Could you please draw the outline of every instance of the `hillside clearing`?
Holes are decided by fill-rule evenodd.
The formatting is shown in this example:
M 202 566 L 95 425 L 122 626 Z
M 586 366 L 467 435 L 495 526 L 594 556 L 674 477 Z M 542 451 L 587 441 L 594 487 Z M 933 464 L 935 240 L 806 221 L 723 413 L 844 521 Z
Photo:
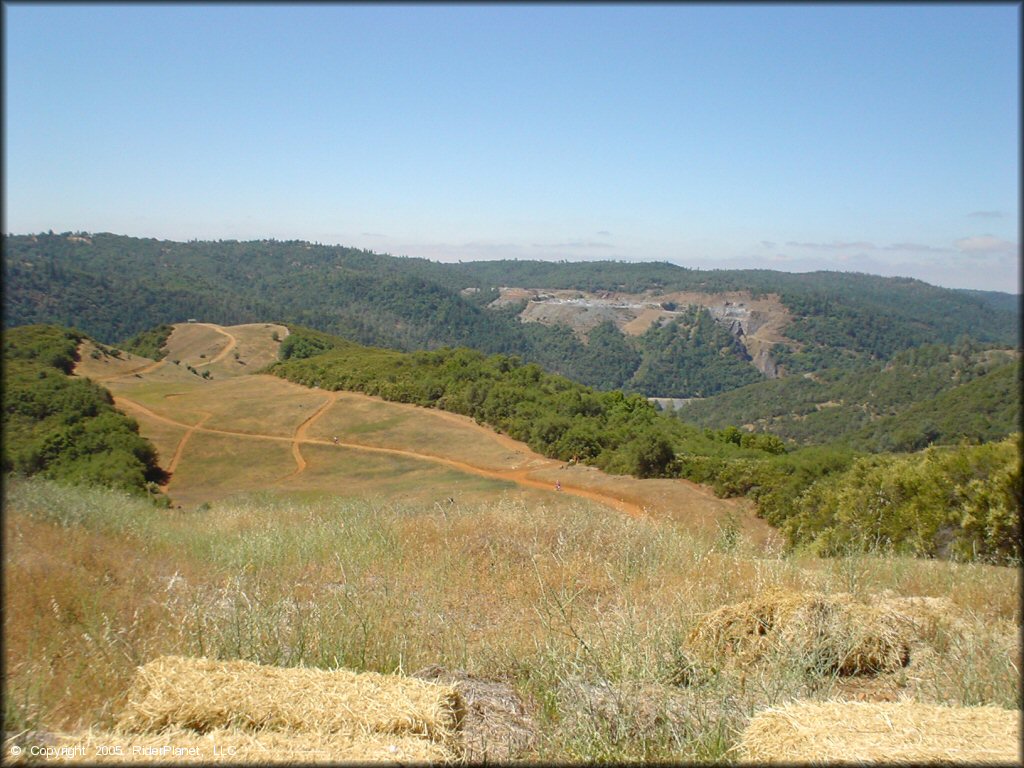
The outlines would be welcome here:
M 245 354 L 266 358 L 282 337 L 280 325 L 253 324 L 222 329 L 210 323 L 177 324 L 167 342 L 169 364 L 146 371 L 143 358 L 131 362 L 144 369 L 106 381 L 119 407 L 139 421 L 143 436 L 152 436 L 158 448 L 162 468 L 174 471 L 165 489 L 178 504 L 191 505 L 255 491 L 322 490 L 343 493 L 397 491 L 404 499 L 416 487 L 405 480 L 416 461 L 421 464 L 419 493 L 424 500 L 448 499 L 468 489 L 475 500 L 487 487 L 501 495 L 513 488 L 532 494 L 580 497 L 628 514 L 665 519 L 711 534 L 724 527 L 736 527 L 761 545 L 775 546 L 779 540 L 771 528 L 752 514 L 750 503 L 718 499 L 705 489 L 683 480 L 641 480 L 625 476 L 610 476 L 589 467 L 570 465 L 538 455 L 523 444 L 456 414 L 385 401 L 356 393 L 319 391 L 257 373 Z M 214 378 L 207 380 L 181 369 L 206 355 Z M 82 354 L 76 374 L 89 376 L 99 367 L 92 354 Z M 230 377 L 221 377 L 217 368 L 242 362 Z M 227 338 L 235 339 L 238 358 L 228 354 Z M 468 481 L 470 475 L 486 482 Z M 358 452 L 368 457 L 353 460 Z

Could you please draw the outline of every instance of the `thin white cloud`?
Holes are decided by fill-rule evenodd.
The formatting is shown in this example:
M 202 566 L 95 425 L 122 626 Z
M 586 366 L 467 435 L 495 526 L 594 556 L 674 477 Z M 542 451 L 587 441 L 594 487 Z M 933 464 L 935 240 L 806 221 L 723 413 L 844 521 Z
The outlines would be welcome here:
M 549 244 L 541 243 L 535 243 L 531 244 L 531 248 L 562 249 L 575 249 L 598 248 L 612 248 L 612 245 L 604 242 L 576 240 L 560 243 L 553 243 Z
M 1012 254 L 1018 251 L 1019 245 L 987 234 L 957 239 L 954 243 L 955 247 L 960 251 L 969 255 L 982 254 Z
M 806 248 L 820 250 L 833 250 L 866 249 L 874 250 L 877 247 L 872 243 L 860 241 L 851 242 L 835 241 L 828 243 L 800 242 L 790 241 L 785 244 L 794 247 Z
M 767 249 L 773 249 L 777 244 L 771 241 L 762 240 L 761 243 L 762 246 Z
M 937 247 L 916 243 L 895 243 L 884 246 L 883 250 L 946 254 L 955 252 L 955 249 Z
M 944 247 L 912 242 L 901 242 L 878 245 L 863 241 L 835 241 L 828 243 L 821 243 L 788 241 L 785 245 L 812 250 L 841 252 L 835 258 L 845 261 L 852 257 L 862 257 L 867 252 L 897 252 L 909 254 L 958 255 L 966 254 L 976 256 L 1018 254 L 1019 245 L 987 234 L 962 238 L 953 242 L 951 247 Z M 762 245 L 769 247 L 769 241 L 762 241 Z
M 975 211 L 968 214 L 968 217 L 975 218 L 1003 218 L 1004 214 L 1000 211 L 983 210 L 981 211 Z

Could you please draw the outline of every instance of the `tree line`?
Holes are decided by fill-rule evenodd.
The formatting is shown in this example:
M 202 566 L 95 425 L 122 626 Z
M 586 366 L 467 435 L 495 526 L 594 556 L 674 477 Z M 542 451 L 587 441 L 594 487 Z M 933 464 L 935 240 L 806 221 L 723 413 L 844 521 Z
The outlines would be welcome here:
M 166 479 L 157 462 L 156 451 L 150 442 L 139 435 L 137 422 L 115 410 L 110 392 L 93 382 L 70 375 L 77 360 L 79 344 L 87 337 L 80 331 L 52 326 L 36 325 L 5 329 L 3 336 L 3 419 L 4 433 L 2 463 L 4 472 L 41 476 L 74 483 L 106 486 L 158 497 L 157 485 Z

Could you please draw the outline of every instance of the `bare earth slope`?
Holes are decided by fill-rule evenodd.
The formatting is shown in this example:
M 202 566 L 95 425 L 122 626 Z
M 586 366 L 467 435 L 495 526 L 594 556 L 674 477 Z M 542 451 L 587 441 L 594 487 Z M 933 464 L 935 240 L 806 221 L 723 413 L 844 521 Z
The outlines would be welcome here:
M 503 288 L 493 307 L 524 301 L 528 302 L 518 317 L 524 322 L 537 322 L 549 325 L 567 325 L 582 337 L 600 323 L 611 321 L 624 333 L 635 336 L 643 333 L 653 324 L 669 320 L 690 306 L 706 307 L 716 320 L 726 325 L 745 345 L 754 365 L 766 375 L 773 377 L 776 372 L 770 353 L 773 345 L 787 340 L 783 332 L 791 320 L 790 313 L 775 294 L 755 298 L 747 291 L 716 293 L 686 292 L 631 294 L 612 292 L 593 293 L 574 290 Z
M 310 389 L 271 376 L 252 373 L 276 357 L 275 334 L 282 339 L 287 330 L 268 324 L 223 327 L 202 323 L 176 325 L 167 345 L 169 353 L 163 365 L 135 357 L 113 362 L 84 348 L 76 374 L 100 380 L 114 394 L 116 406 L 137 420 L 142 434 L 153 441 L 171 478 L 166 490 L 176 503 L 188 506 L 237 494 L 265 491 L 367 496 L 433 503 L 493 499 L 511 493 L 558 504 L 573 498 L 583 499 L 633 515 L 673 521 L 695 530 L 714 532 L 721 526 L 736 524 L 756 542 L 776 541 L 773 529 L 753 515 L 747 501 L 718 499 L 707 489 L 684 480 L 649 480 L 607 475 L 593 468 L 567 465 L 532 452 L 527 446 L 455 414 L 385 401 L 359 394 Z M 199 375 L 208 369 L 211 379 Z

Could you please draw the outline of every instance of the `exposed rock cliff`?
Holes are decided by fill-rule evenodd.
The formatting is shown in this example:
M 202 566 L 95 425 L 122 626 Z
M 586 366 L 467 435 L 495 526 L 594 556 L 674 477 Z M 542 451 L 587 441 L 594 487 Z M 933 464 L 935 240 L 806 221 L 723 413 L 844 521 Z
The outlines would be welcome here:
M 754 298 L 747 292 L 714 293 L 680 292 L 665 294 L 630 294 L 607 292 L 594 293 L 572 290 L 528 289 L 505 287 L 492 306 L 502 306 L 523 301 L 527 302 L 519 317 L 522 322 L 537 322 L 548 325 L 568 325 L 583 339 L 597 325 L 610 320 L 627 335 L 640 335 L 653 324 L 667 322 L 691 306 L 705 307 L 714 319 L 727 327 L 732 335 L 742 343 L 755 366 L 770 379 L 781 375 L 771 353 L 775 344 L 789 341 L 782 333 L 791 316 L 775 294 Z

